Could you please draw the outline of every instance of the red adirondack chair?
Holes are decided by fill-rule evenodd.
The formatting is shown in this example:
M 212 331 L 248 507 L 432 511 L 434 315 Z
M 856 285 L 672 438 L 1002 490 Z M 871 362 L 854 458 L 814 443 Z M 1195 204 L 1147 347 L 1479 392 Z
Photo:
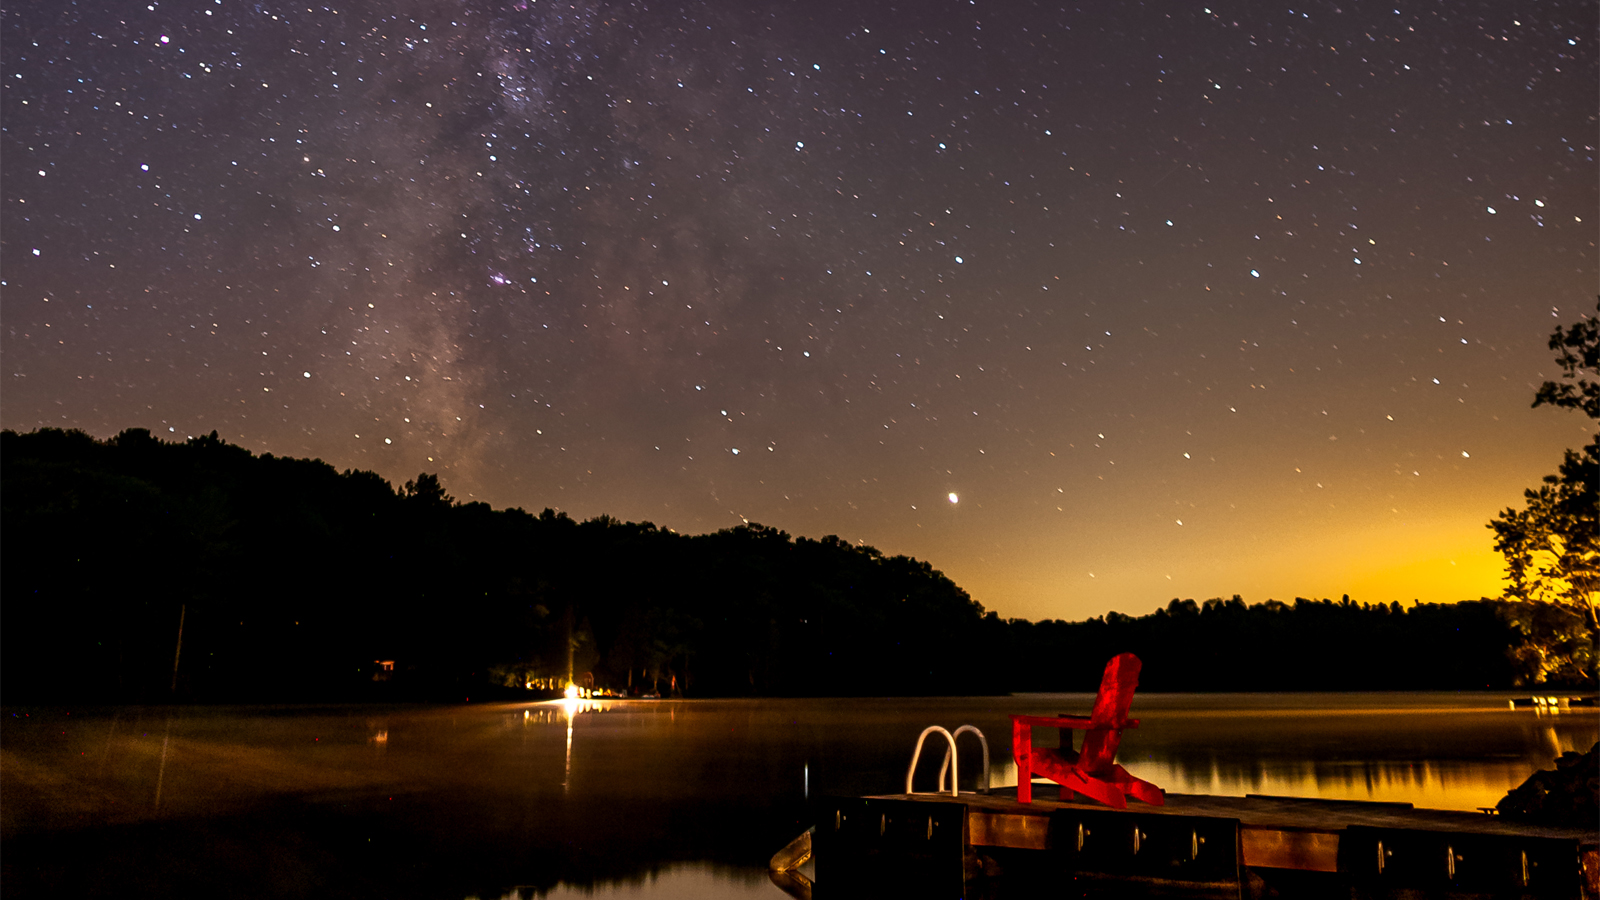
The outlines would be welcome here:
M 1017 798 L 1020 803 L 1031 803 L 1031 779 L 1036 772 L 1061 784 L 1061 800 L 1071 800 L 1074 791 L 1114 808 L 1125 809 L 1127 795 L 1153 805 L 1164 805 L 1164 790 L 1132 775 L 1114 761 L 1123 728 L 1136 728 L 1140 721 L 1127 718 L 1142 662 L 1133 653 L 1123 653 L 1108 661 L 1091 715 L 1087 718 L 1067 716 L 1052 717 L 1012 715 L 1013 751 L 1018 771 Z M 1031 728 L 1035 726 L 1054 727 L 1062 730 L 1061 748 L 1036 747 L 1031 744 Z M 1085 731 L 1081 749 L 1073 752 L 1071 730 Z

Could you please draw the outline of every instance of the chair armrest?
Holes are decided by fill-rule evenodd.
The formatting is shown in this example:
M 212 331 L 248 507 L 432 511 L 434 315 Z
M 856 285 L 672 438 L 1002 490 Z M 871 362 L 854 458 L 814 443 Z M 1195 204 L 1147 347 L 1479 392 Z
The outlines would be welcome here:
M 1011 715 L 1012 721 L 1027 726 L 1085 729 L 1091 726 L 1091 719 L 1084 717 L 1055 717 L 1020 715 Z
M 1118 723 L 1096 723 L 1090 717 L 1072 716 L 1063 716 L 1051 717 L 1014 714 L 1010 717 L 1014 722 L 1031 727 L 1049 727 L 1085 730 L 1092 728 L 1105 729 L 1139 728 L 1140 719 L 1126 719 Z

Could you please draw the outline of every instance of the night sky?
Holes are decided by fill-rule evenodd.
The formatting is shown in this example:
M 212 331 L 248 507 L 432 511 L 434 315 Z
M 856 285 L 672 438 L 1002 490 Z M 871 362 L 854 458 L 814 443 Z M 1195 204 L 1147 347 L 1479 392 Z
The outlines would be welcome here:
M 832 534 L 928 560 L 1001 615 L 1075 618 L 1221 595 L 1445 601 L 1497 594 L 1500 566 L 1485 523 L 1585 439 L 1592 423 L 1573 412 L 1528 408 L 1538 382 L 1556 376 L 1547 334 L 1595 309 L 1597 4 L 1577 2 L 1211 3 L 824 2 L 663 4 L 484 0 L 83 2 L 16 0 L 3 13 L 2 425 L 76 427 L 102 437 L 136 426 L 175 440 L 210 432 L 251 449 L 377 471 L 394 482 L 435 471 L 458 500 L 654 522 L 687 533 L 758 522 L 810 537 Z

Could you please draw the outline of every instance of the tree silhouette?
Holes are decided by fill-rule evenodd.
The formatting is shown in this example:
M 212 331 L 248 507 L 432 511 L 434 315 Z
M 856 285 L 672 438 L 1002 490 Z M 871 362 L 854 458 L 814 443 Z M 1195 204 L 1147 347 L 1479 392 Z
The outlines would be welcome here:
M 1596 681 L 1596 643 L 1600 636 L 1600 615 L 1596 615 L 1600 592 L 1600 543 L 1596 481 L 1600 478 L 1600 436 L 1579 451 L 1567 450 L 1556 473 L 1544 477 L 1542 486 L 1525 491 L 1525 508 L 1504 510 L 1488 525 L 1495 533 L 1495 548 L 1505 557 L 1509 584 L 1503 597 L 1514 602 L 1511 615 L 1528 639 L 1512 651 L 1527 678 L 1538 682 L 1553 678 Z M 1600 418 L 1600 383 L 1585 376 L 1600 374 L 1600 319 L 1586 317 L 1567 328 L 1557 327 L 1548 343 L 1563 371 L 1562 381 L 1545 381 L 1536 393 L 1533 406 L 1548 405 L 1583 411 L 1591 420 Z
M 454 498 L 443 489 L 437 474 L 420 473 L 415 481 L 406 481 L 401 493 L 409 500 L 423 507 L 450 507 L 454 502 Z
M 1146 660 L 1141 680 L 1149 690 L 1395 690 L 1510 686 L 1513 663 L 1506 650 L 1574 625 L 1564 606 L 1499 601 L 1369 606 L 1345 599 L 1247 604 L 1242 599 L 1178 600 L 1146 617 L 1112 613 L 1082 622 L 1007 620 L 991 613 L 931 564 L 830 535 L 814 540 L 750 522 L 701 536 L 602 515 L 579 523 L 563 513 L 456 503 L 428 473 L 397 491 L 378 474 L 245 450 L 208 435 L 170 444 L 136 428 L 102 441 L 81 432 L 46 429 L 27 434 L 0 430 L 0 502 L 7 552 L 0 574 L 0 678 L 9 700 L 69 702 L 240 702 L 526 698 L 565 686 L 568 676 L 601 690 L 709 695 L 920 695 L 1079 690 L 1097 683 L 1106 657 L 1127 650 Z M 176 697 L 171 690 L 179 617 L 184 623 Z M 1509 607 L 1525 612 L 1521 632 L 1502 613 Z M 1547 657 L 1575 652 L 1546 640 Z
M 1549 340 L 1548 347 L 1558 352 L 1557 361 L 1563 371 L 1563 382 L 1545 381 L 1536 393 L 1534 407 L 1546 404 L 1567 408 L 1581 409 L 1592 419 L 1600 418 L 1600 383 L 1582 377 L 1583 373 L 1600 371 L 1600 320 L 1587 317 L 1566 329 L 1558 326 Z M 1596 308 L 1600 311 L 1600 300 Z

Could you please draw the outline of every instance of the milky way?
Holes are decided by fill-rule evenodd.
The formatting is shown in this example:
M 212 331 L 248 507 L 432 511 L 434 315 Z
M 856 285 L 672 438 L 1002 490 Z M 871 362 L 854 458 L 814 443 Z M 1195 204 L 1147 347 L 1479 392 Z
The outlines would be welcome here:
M 4 426 L 82 428 L 100 436 L 142 426 L 172 440 L 212 431 L 252 449 L 375 470 L 396 481 L 435 470 L 458 499 L 652 521 L 686 532 L 757 521 L 804 535 L 838 535 L 929 560 L 1002 614 L 1075 617 L 1213 595 L 1458 600 L 1499 590 L 1486 522 L 1585 437 L 1588 422 L 1529 405 L 1535 384 L 1554 374 L 1544 336 L 1594 307 L 1596 8 L 1592 2 L 1227 5 L 954 3 L 630 4 L 421 0 L 331 6 L 224 0 L 145 4 L 34 1 L 4 11 L 3 172 Z

